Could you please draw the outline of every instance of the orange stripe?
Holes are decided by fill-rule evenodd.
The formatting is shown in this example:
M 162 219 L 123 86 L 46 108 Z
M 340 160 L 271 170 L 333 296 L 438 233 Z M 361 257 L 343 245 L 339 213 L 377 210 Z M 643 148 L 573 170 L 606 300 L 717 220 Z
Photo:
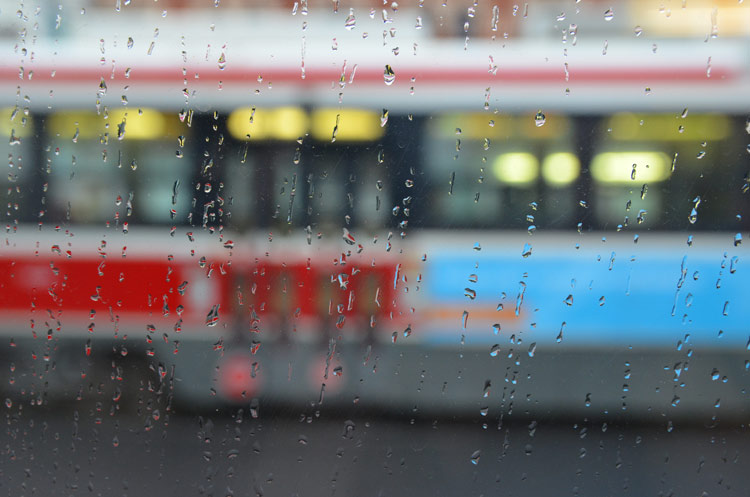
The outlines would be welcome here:
M 517 317 L 514 309 L 504 309 L 498 312 L 495 308 L 489 307 L 485 307 L 474 309 L 466 309 L 451 307 L 432 307 L 428 308 L 424 308 L 419 312 L 422 316 L 434 319 L 446 320 L 461 319 L 465 309 L 468 312 L 468 320 L 477 319 L 485 321 L 515 321 L 524 318 L 524 313 L 522 310 Z

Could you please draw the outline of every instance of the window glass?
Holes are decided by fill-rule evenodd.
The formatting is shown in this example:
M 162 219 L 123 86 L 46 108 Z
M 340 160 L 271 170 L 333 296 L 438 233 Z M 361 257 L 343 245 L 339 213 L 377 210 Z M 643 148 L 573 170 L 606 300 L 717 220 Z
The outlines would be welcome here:
M 0 243 L 0 406 L 3 416 L 0 487 L 7 495 L 548 495 L 745 496 L 750 485 L 747 472 L 750 402 L 750 271 L 748 264 L 750 165 L 749 4 L 741 1 L 561 1 L 280 0 L 66 0 L 55 3 L 0 0 L 0 149 L 5 232 Z

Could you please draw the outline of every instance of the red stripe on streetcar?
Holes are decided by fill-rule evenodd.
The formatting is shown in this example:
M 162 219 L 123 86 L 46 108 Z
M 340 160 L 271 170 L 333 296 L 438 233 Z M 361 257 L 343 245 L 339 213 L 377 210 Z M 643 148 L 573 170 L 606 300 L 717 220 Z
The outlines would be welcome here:
M 19 68 L 0 66 L 0 80 L 22 85 L 59 82 L 64 83 L 99 84 L 100 80 L 127 84 L 140 83 L 185 86 L 185 80 L 188 87 L 205 82 L 218 82 L 238 84 L 266 85 L 270 83 L 316 84 L 330 84 L 340 81 L 341 72 L 335 69 L 308 67 L 303 80 L 300 68 L 227 68 L 223 71 L 218 69 L 190 69 L 184 77 L 181 68 L 136 68 L 131 70 L 130 76 L 126 79 L 123 68 L 116 70 L 113 78 L 111 69 L 99 68 L 75 68 L 27 67 L 28 72 L 33 70 L 33 79 L 20 79 Z M 713 67 L 709 78 L 705 68 L 671 68 L 667 67 L 649 68 L 636 67 L 626 68 L 570 68 L 568 81 L 562 68 L 546 69 L 513 68 L 501 69 L 494 75 L 483 69 L 457 69 L 450 71 L 437 68 L 409 68 L 401 69 L 394 67 L 396 78 L 394 85 L 412 85 L 411 77 L 416 78 L 415 84 L 451 84 L 474 83 L 490 84 L 501 82 L 530 84 L 573 83 L 647 83 L 651 84 L 663 82 L 700 83 L 717 83 L 738 77 L 737 72 L 727 69 Z M 376 84 L 383 83 L 383 71 L 379 69 L 361 68 L 356 71 L 354 83 Z M 345 76 L 347 83 L 350 77 L 349 71 Z M 258 83 L 259 75 L 264 79 Z

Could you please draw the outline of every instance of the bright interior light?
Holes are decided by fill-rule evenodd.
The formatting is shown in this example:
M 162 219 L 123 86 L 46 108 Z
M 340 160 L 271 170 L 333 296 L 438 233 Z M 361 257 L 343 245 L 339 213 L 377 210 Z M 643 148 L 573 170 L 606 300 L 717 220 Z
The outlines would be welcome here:
M 614 183 L 627 184 L 635 182 L 643 183 L 665 181 L 671 174 L 671 164 L 667 155 L 661 152 L 645 151 L 635 152 L 607 152 L 596 155 L 592 161 L 591 172 L 595 181 L 602 183 Z
M 502 154 L 497 157 L 493 164 L 493 171 L 496 177 L 500 182 L 511 185 L 518 186 L 526 185 L 536 180 L 539 174 L 539 166 L 538 159 L 530 153 L 524 152 L 512 152 Z
M 706 20 L 715 18 L 718 14 L 718 24 L 722 36 L 732 37 L 736 36 L 741 37 L 747 36 L 747 27 L 750 23 L 750 10 L 739 2 L 714 2 L 710 0 L 701 0 L 691 1 L 686 8 L 674 9 L 667 23 L 659 16 L 655 16 L 655 5 L 647 0 L 637 0 L 630 6 L 632 18 L 640 19 L 644 32 L 648 32 L 660 37 L 690 38 L 696 36 L 703 37 L 706 33 Z
M 110 125 L 109 129 L 110 137 L 118 137 L 120 126 L 124 132 L 122 138 L 126 140 L 134 139 L 137 140 L 153 140 L 162 139 L 165 133 L 166 127 L 166 118 L 161 112 L 151 109 L 131 110 L 119 109 L 109 110 L 109 115 L 108 120 Z
M 32 131 L 32 121 L 30 117 L 26 116 L 21 108 L 15 107 L 8 107 L 6 108 L 0 109 L 0 134 L 5 137 L 10 137 L 12 132 L 14 137 L 23 138 L 31 135 Z
M 162 113 L 153 109 L 113 109 L 108 112 L 105 119 L 105 115 L 87 111 L 68 111 L 56 113 L 50 116 L 47 121 L 47 130 L 53 135 L 58 135 L 64 138 L 97 139 L 108 132 L 110 139 L 117 139 L 120 128 L 124 133 L 121 137 L 126 140 L 162 140 L 167 133 L 167 117 Z
M 457 138 L 465 140 L 501 139 L 513 135 L 516 130 L 513 116 L 503 114 L 491 115 L 479 113 L 452 113 L 438 116 L 430 120 L 431 132 L 445 139 L 455 140 Z
M 731 124 L 728 117 L 722 115 L 688 114 L 683 118 L 676 114 L 646 114 L 618 113 L 608 119 L 607 127 L 611 130 L 610 135 L 612 139 L 623 141 L 638 141 L 647 142 L 670 141 L 693 141 L 722 140 L 729 136 L 731 129 Z
M 267 139 L 290 140 L 296 139 L 308 132 L 309 120 L 305 111 L 297 107 L 281 107 L 272 109 L 250 108 L 244 108 L 238 109 L 231 113 L 227 122 L 227 126 L 230 133 L 234 138 L 244 140 L 256 140 Z
M 475 113 L 452 113 L 440 115 L 430 121 L 431 132 L 445 139 L 478 140 L 490 139 L 495 140 L 516 137 L 526 140 L 549 140 L 562 137 L 572 130 L 570 119 L 564 116 L 546 114 L 547 119 L 545 125 L 540 127 L 535 124 L 533 115 L 518 115 Z
M 576 180 L 580 173 L 580 162 L 578 158 L 575 154 L 568 152 L 557 152 L 547 155 L 544 159 L 542 165 L 542 175 L 546 183 L 553 186 L 567 186 Z
M 373 141 L 379 139 L 384 133 L 384 128 L 380 126 L 380 113 L 361 109 L 324 109 L 314 110 L 312 117 L 312 125 L 311 129 L 313 137 L 317 140 L 331 142 L 333 138 L 335 129 L 335 141 Z
M 46 127 L 50 135 L 54 136 L 58 135 L 62 138 L 66 138 L 71 139 L 76 136 L 79 139 L 91 139 L 100 137 L 105 131 L 103 117 L 93 112 L 85 111 L 66 111 L 52 114 L 47 118 Z
M 272 115 L 268 123 L 267 128 L 271 137 L 282 140 L 294 140 L 304 135 L 308 131 L 309 125 L 309 119 L 305 111 L 297 107 L 282 107 L 273 110 Z

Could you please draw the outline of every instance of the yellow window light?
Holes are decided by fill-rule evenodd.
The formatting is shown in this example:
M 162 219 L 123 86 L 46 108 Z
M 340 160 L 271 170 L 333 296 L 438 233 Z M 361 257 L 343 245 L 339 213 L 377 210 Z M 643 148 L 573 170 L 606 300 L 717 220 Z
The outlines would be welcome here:
M 637 0 L 630 5 L 631 19 L 638 19 L 645 32 L 653 33 L 655 36 L 688 38 L 696 36 L 701 38 L 707 34 L 707 29 L 717 30 L 721 37 L 730 37 L 734 36 L 743 37 L 747 36 L 747 27 L 750 22 L 750 10 L 737 0 L 693 0 L 682 4 L 680 8 L 673 7 L 666 10 L 664 4 L 647 0 Z
M 27 116 L 21 108 L 17 107 L 8 107 L 0 110 L 0 134 L 5 137 L 25 138 L 32 134 L 32 122 L 31 118 Z
M 103 117 L 93 112 L 85 111 L 67 111 L 53 114 L 48 117 L 46 123 L 47 132 L 51 135 L 71 139 L 90 139 L 97 138 L 105 132 Z
M 515 137 L 532 140 L 551 140 L 565 136 L 572 128 L 570 121 L 567 117 L 559 115 L 547 116 L 545 124 L 537 127 L 533 115 L 516 115 L 481 113 L 465 113 L 463 114 L 448 114 L 442 115 L 432 122 L 433 132 L 442 138 L 449 139 L 482 140 L 486 138 L 491 139 L 499 139 Z
M 561 187 L 569 185 L 577 179 L 580 173 L 580 162 L 577 156 L 570 152 L 556 152 L 548 155 L 544 158 L 542 165 L 542 175 L 546 183 L 552 186 Z
M 493 164 L 493 173 L 498 180 L 503 183 L 515 186 L 525 186 L 537 180 L 539 173 L 539 166 L 538 159 L 533 154 L 525 152 L 512 152 L 499 155 L 495 160 Z
M 496 139 L 512 137 L 515 129 L 513 117 L 508 115 L 481 113 L 466 113 L 464 114 L 445 114 L 432 121 L 433 132 L 444 139 L 481 140 L 485 138 Z
M 335 129 L 335 141 L 375 141 L 384 135 L 384 129 L 381 125 L 380 114 L 372 111 L 360 109 L 340 109 L 322 108 L 314 111 L 312 115 L 312 125 L 311 129 L 312 135 L 317 140 L 329 142 L 333 141 Z
M 66 111 L 53 114 L 48 117 L 46 125 L 48 133 L 53 136 L 78 140 L 99 139 L 103 134 L 108 133 L 111 139 L 136 140 L 157 140 L 164 139 L 167 134 L 176 134 L 175 130 L 176 126 L 170 126 L 166 116 L 162 113 L 153 109 L 121 109 L 117 108 L 101 114 L 88 111 Z
M 309 120 L 305 111 L 298 107 L 282 107 L 269 109 L 248 107 L 235 110 L 230 115 L 227 121 L 227 126 L 230 133 L 234 138 L 244 140 L 262 140 L 266 139 L 287 140 L 293 140 L 305 135 L 309 127 Z
M 164 114 L 158 111 L 151 109 L 115 109 L 108 112 L 109 131 L 111 137 L 119 137 L 126 140 L 132 139 L 135 140 L 157 140 L 163 138 L 167 130 L 167 120 Z
M 558 115 L 545 114 L 544 124 L 540 126 L 537 124 L 534 113 L 515 117 L 515 128 L 525 137 L 529 139 L 549 140 L 559 138 L 572 130 L 569 119 L 564 116 Z
M 595 155 L 591 167 L 591 174 L 595 181 L 602 183 L 631 184 L 635 182 L 642 183 L 663 181 L 669 178 L 671 174 L 671 163 L 667 155 L 661 152 L 645 151 L 635 152 L 606 152 Z
M 644 114 L 620 113 L 611 117 L 608 121 L 608 127 L 611 131 L 610 135 L 613 139 L 621 141 L 695 141 L 720 140 L 725 139 L 729 136 L 731 125 L 729 118 L 723 115 L 689 114 L 682 118 L 676 114 Z

